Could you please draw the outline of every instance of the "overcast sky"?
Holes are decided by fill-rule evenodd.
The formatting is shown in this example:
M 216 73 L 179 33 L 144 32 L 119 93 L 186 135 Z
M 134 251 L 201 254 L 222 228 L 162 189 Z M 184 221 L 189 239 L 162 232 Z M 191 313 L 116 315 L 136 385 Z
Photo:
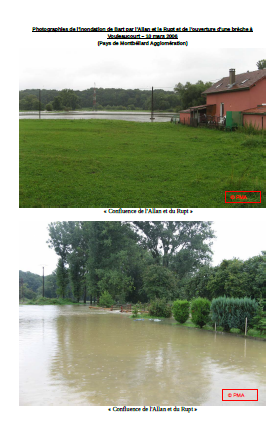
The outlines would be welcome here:
M 252 221 L 217 221 L 212 224 L 217 237 L 214 241 L 212 248 L 214 252 L 213 261 L 214 266 L 218 264 L 224 259 L 229 259 L 236 257 L 245 260 L 251 257 L 259 254 L 262 250 L 266 250 L 266 242 L 265 225 L 263 222 L 259 223 Z M 30 271 L 37 274 L 42 275 L 42 266 L 45 265 L 45 275 L 51 274 L 55 270 L 58 259 L 53 249 L 48 248 L 47 242 L 48 234 L 47 228 L 48 222 L 39 221 L 27 222 L 20 222 L 19 245 L 20 249 L 19 253 L 19 269 L 23 271 Z
M 20 90 L 36 88 L 47 89 L 60 89 L 68 88 L 76 90 L 83 90 L 93 87 L 95 82 L 96 87 L 109 88 L 139 89 L 162 88 L 166 90 L 172 90 L 176 84 L 190 82 L 195 84 L 198 80 L 215 82 L 224 77 L 228 76 L 230 68 L 235 68 L 237 74 L 257 70 L 256 63 L 262 59 L 266 59 L 266 50 L 261 48 L 208 48 L 170 48 L 146 48 L 129 46 L 119 47 L 108 46 L 91 48 L 91 50 L 79 48 L 46 48 L 30 49 L 20 48 L 19 70 Z

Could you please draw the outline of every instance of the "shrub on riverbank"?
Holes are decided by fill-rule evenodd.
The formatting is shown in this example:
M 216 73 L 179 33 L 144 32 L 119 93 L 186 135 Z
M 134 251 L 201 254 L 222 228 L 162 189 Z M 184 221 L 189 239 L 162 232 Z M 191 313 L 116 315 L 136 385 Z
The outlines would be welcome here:
M 199 298 L 194 299 L 191 304 L 191 308 L 192 322 L 197 325 L 201 328 L 208 323 L 210 315 L 210 309 L 211 303 L 208 299 L 199 297 Z
M 149 313 L 151 316 L 158 317 L 163 317 L 167 318 L 171 317 L 172 311 L 171 313 L 171 308 L 167 303 L 165 299 L 156 299 L 152 301 L 151 302 L 149 306 Z
M 185 300 L 175 300 L 173 304 L 172 310 L 174 318 L 174 319 L 180 323 L 184 323 L 188 320 L 189 316 L 189 311 L 190 305 L 189 301 Z
M 222 326 L 225 331 L 230 331 L 231 328 L 236 328 L 242 331 L 244 330 L 246 316 L 248 321 L 248 325 L 251 325 L 251 321 L 255 315 L 258 309 L 258 304 L 256 301 L 246 297 L 244 298 L 227 298 L 225 297 L 221 297 L 213 299 L 211 305 L 211 312 L 213 321 L 216 322 L 217 325 Z
M 109 293 L 108 291 L 104 291 L 101 296 L 100 296 L 98 305 L 102 307 L 111 307 L 114 303 L 114 301 L 112 297 Z

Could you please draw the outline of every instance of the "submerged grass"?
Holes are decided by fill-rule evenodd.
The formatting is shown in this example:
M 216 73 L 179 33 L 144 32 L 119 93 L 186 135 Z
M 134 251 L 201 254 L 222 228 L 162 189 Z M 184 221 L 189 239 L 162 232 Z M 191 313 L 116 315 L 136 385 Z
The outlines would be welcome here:
M 157 319 L 166 320 L 168 324 L 170 324 L 173 326 L 182 326 L 192 328 L 199 328 L 200 330 L 200 326 L 194 324 L 191 319 L 188 319 L 185 323 L 181 324 L 174 320 L 170 321 L 169 321 L 163 317 L 155 317 L 150 315 L 146 313 L 139 313 L 135 318 L 139 319 L 143 318 L 144 319 Z M 247 332 L 247 336 L 264 339 L 266 339 L 266 334 L 261 334 L 258 330 L 254 329 L 248 329 Z M 244 335 L 244 332 L 242 332 L 238 329 L 231 329 L 230 332 L 225 332 L 223 331 L 223 327 L 217 326 L 217 332 L 222 332 L 230 334 L 235 334 Z M 206 325 L 201 329 L 210 331 L 214 331 L 214 326 L 208 325 Z M 133 318 L 135 317 L 131 316 L 129 317 Z
M 265 137 L 261 135 L 252 135 L 235 132 L 227 133 L 204 128 L 194 128 L 168 123 L 141 123 L 111 120 L 32 120 L 20 120 L 20 207 L 25 208 L 150 207 L 177 207 L 204 208 L 265 207 Z M 262 190 L 262 204 L 225 204 L 225 191 L 238 190 L 245 191 Z
M 74 305 L 79 304 L 69 299 L 55 298 L 38 297 L 40 298 L 38 298 L 34 300 L 30 300 L 25 304 L 29 305 Z

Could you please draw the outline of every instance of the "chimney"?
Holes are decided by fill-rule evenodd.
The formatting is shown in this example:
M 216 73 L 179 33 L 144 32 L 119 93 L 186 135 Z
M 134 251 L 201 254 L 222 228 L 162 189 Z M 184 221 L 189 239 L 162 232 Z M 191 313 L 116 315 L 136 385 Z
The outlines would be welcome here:
M 235 83 L 235 69 L 229 69 L 229 84 L 231 85 Z

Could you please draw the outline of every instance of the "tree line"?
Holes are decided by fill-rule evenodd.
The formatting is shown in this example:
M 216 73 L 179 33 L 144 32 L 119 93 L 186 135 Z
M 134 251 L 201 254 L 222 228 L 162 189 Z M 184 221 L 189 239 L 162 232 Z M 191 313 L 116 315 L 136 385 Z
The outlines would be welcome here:
M 81 91 L 69 89 L 57 90 L 41 90 L 41 102 L 39 102 L 39 91 L 36 89 L 27 89 L 19 92 L 19 110 L 45 110 L 52 111 L 88 109 L 89 110 L 147 110 L 151 110 L 152 98 L 152 90 L 147 90 L 131 89 L 127 90 L 111 88 L 112 89 L 96 88 L 96 105 L 93 104 L 94 88 Z M 179 112 L 177 111 L 201 104 L 206 102 L 205 97 L 201 93 L 213 84 L 209 82 L 207 84 L 200 80 L 194 84 L 188 82 L 184 85 L 180 83 L 176 85 L 173 91 L 167 91 L 160 89 L 155 89 L 153 99 L 153 110 L 158 111 Z
M 147 90 L 131 89 L 127 90 L 112 88 L 96 88 L 96 105 L 94 106 L 93 100 L 94 92 L 94 88 L 90 88 L 82 91 L 67 89 L 59 90 L 41 90 L 41 103 L 39 103 L 39 91 L 36 89 L 30 89 L 19 91 L 19 109 L 22 110 L 48 110 L 76 110 L 81 109 L 98 110 L 151 110 L 152 90 Z M 173 91 L 167 91 L 160 89 L 154 89 L 154 110 L 171 111 L 178 111 L 181 107 L 181 103 L 177 92 Z
M 211 267 L 212 253 L 211 245 L 215 236 L 211 227 L 211 222 L 104 222 L 70 221 L 49 223 L 49 235 L 48 246 L 55 251 L 59 258 L 55 272 L 45 278 L 45 296 L 56 296 L 85 302 L 97 300 L 105 291 L 109 293 L 114 301 L 122 304 L 126 302 L 135 303 L 140 302 L 144 303 L 156 299 L 163 299 L 167 301 L 173 301 L 179 298 L 190 300 L 196 297 L 211 299 L 221 296 L 234 297 L 265 298 L 266 279 L 265 274 L 266 252 L 245 261 L 236 258 L 222 261 L 219 266 Z M 27 288 L 39 295 L 41 291 L 37 277 L 24 276 L 21 271 L 21 276 L 25 282 L 25 297 Z

